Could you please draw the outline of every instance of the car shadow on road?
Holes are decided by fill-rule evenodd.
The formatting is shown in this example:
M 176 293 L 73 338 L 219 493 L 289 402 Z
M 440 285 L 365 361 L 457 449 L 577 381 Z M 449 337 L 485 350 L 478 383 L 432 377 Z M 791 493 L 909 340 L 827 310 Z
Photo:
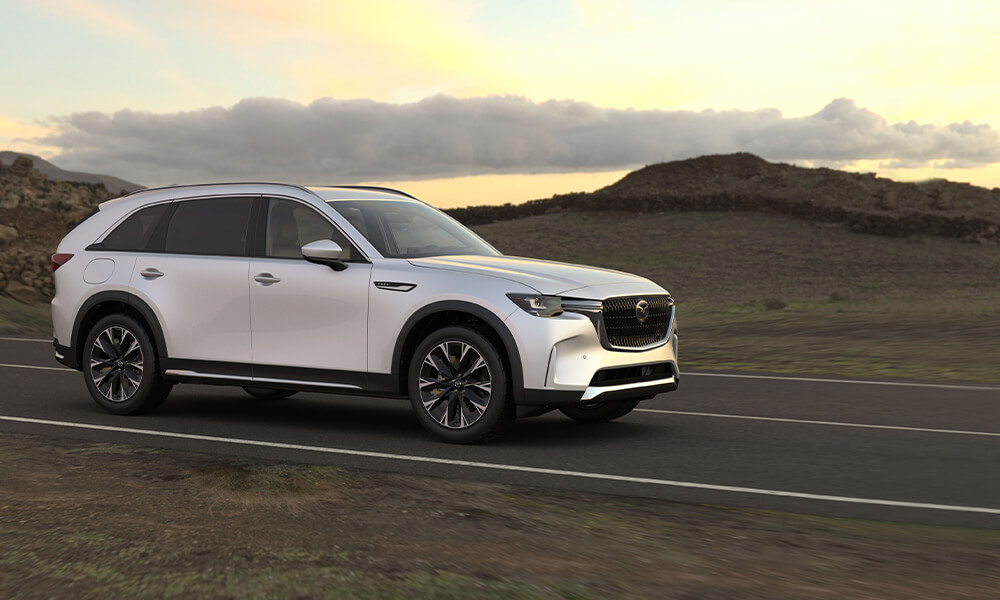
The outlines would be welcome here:
M 270 435 L 280 430 L 296 434 L 294 441 L 299 444 L 321 432 L 326 441 L 331 434 L 338 439 L 356 441 L 368 436 L 375 438 L 391 436 L 396 443 L 436 441 L 421 428 L 406 400 L 302 393 L 290 398 L 278 400 L 256 400 L 237 390 L 204 386 L 192 386 L 179 393 L 174 393 L 151 417 L 164 424 L 167 419 L 188 422 L 194 419 L 201 425 L 218 424 L 218 435 L 253 437 L 258 428 L 265 427 Z M 595 425 L 577 423 L 557 411 L 542 416 L 518 419 L 499 440 L 483 443 L 478 446 L 498 446 L 525 449 L 538 449 L 646 443 L 653 438 L 662 439 L 671 428 L 661 421 L 653 424 L 634 415 L 615 422 Z

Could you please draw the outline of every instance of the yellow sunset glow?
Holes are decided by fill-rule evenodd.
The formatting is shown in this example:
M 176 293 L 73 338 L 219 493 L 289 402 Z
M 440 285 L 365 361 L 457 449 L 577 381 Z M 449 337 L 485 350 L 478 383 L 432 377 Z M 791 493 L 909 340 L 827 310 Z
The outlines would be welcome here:
M 40 138 L 62 126 L 59 117 L 96 111 L 108 116 L 126 108 L 135 113 L 176 114 L 231 107 L 248 98 L 278 98 L 308 105 L 319 98 L 362 99 L 404 106 L 438 94 L 460 99 L 516 95 L 538 104 L 553 99 L 588 103 L 602 109 L 646 111 L 754 111 L 773 108 L 789 119 L 813 115 L 837 98 L 846 98 L 893 124 L 940 127 L 967 122 L 1000 128 L 1000 79 L 994 75 L 1000 56 L 1000 5 L 987 0 L 956 0 L 945 5 L 921 0 L 845 0 L 835 3 L 805 3 L 789 0 L 676 2 L 589 0 L 556 3 L 515 0 L 468 3 L 457 0 L 334 2 L 315 0 L 179 0 L 169 3 L 116 0 L 40 0 L 7 12 L 0 42 L 12 57 L 31 47 L 31 56 L 9 66 L 0 107 L 0 145 L 56 158 L 66 149 L 45 144 Z M 485 175 L 474 165 L 456 177 L 401 178 L 424 195 L 441 198 L 448 205 L 470 195 L 519 201 L 610 184 L 602 173 L 620 173 L 664 158 L 656 153 L 630 164 L 598 162 L 600 174 L 559 162 L 565 174 L 523 175 L 510 168 L 493 169 L 511 174 Z M 947 168 L 949 155 L 900 169 L 893 161 L 857 156 L 848 166 L 907 181 L 941 177 L 989 186 L 1000 185 L 1000 167 L 989 158 L 966 161 L 961 169 Z M 527 173 L 555 170 L 550 164 L 519 166 Z M 99 140 L 89 142 L 92 152 L 104 152 Z

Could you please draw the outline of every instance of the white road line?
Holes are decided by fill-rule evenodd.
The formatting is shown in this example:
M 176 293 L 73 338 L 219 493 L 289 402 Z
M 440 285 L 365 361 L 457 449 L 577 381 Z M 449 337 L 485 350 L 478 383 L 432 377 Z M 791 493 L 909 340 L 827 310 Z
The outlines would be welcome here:
M 646 409 L 636 408 L 635 412 L 643 412 L 704 417 L 735 419 L 802 424 L 847 427 L 906 431 L 979 436 L 1000 437 L 1000 433 L 962 430 L 939 429 L 884 425 L 866 424 L 812 420 L 740 415 L 652 409 Z
M 0 363 L 0 367 L 15 368 L 31 369 L 40 370 L 61 371 L 66 372 L 78 372 L 70 368 L 59 367 L 40 366 L 32 365 L 26 365 L 12 364 Z
M 948 384 L 939 384 L 866 380 L 815 378 L 788 376 L 775 376 L 698 372 L 684 371 L 681 376 L 694 376 L 751 379 L 789 381 L 846 384 L 873 385 L 907 387 L 915 387 L 941 389 L 984 391 L 1000 392 L 1000 386 Z
M 610 481 L 740 493 L 855 504 L 1000 515 L 1000 508 L 995 508 L 863 498 L 701 483 L 566 470 L 409 455 L 254 440 L 100 425 L 46 420 L 11 416 L 0 416 L 0 420 L 43 425 L 125 433 L 151 436 L 303 451 L 454 466 Z
M 0 337 L 0 341 L 10 341 L 33 342 L 38 342 L 43 343 L 52 344 L 52 338 L 33 338 L 11 337 Z

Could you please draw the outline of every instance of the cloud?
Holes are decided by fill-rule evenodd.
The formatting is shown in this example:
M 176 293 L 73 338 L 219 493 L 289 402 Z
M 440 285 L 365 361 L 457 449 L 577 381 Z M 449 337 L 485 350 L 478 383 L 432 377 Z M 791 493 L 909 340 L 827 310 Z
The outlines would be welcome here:
M 53 160 L 65 168 L 105 172 L 151 184 L 237 179 L 297 181 L 309 184 L 358 181 L 426 178 L 476 174 L 589 171 L 622 168 L 706 154 L 749 151 L 771 160 L 830 163 L 877 159 L 894 165 L 964 167 L 1000 162 L 1000 134 L 989 125 L 966 122 L 949 124 L 893 123 L 847 99 L 837 99 L 812 116 L 787 118 L 774 108 L 751 111 L 680 111 L 607 109 L 568 99 L 537 103 L 515 95 L 460 99 L 440 94 L 411 104 L 394 104 L 363 100 L 320 99 L 306 105 L 283 99 L 248 98 L 229 108 L 216 107 L 190 112 L 154 113 L 123 110 L 112 114 L 89 112 L 54 118 L 48 123 L 53 132 L 34 141 L 62 149 Z

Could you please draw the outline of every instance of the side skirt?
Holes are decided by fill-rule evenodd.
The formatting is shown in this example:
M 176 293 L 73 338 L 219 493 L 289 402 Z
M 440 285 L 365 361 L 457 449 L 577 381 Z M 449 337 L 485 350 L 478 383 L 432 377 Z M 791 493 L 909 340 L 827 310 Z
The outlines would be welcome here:
M 168 358 L 162 362 L 164 380 L 180 383 L 196 383 L 216 385 L 242 386 L 363 396 L 375 396 L 393 398 L 406 398 L 390 386 L 393 380 L 390 375 L 372 374 L 358 372 L 265 365 L 255 365 L 236 363 Z

